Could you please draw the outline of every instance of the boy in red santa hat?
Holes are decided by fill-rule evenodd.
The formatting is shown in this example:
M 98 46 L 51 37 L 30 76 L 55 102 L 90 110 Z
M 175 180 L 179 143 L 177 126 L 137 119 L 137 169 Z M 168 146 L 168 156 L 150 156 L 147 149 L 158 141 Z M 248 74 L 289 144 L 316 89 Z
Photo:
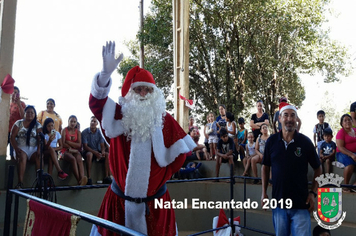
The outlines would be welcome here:
M 115 43 L 108 42 L 103 48 L 103 68 L 101 72 L 95 75 L 92 85 L 89 105 L 93 113 L 100 122 L 105 136 L 110 142 L 109 160 L 111 171 L 114 177 L 114 181 L 108 189 L 102 203 L 98 216 L 148 235 L 177 235 L 174 211 L 173 209 L 159 209 L 154 207 L 154 199 L 163 199 L 163 201 L 170 201 L 170 197 L 165 184 L 175 172 L 179 170 L 185 160 L 185 154 L 195 147 L 195 143 L 178 124 L 171 115 L 165 112 L 165 99 L 161 90 L 156 87 L 154 79 L 151 73 L 137 66 L 131 69 L 127 74 L 121 91 L 122 95 L 117 103 L 107 97 L 112 83 L 110 76 L 122 59 L 122 54 L 115 60 Z M 90 235 L 115 235 L 101 227 L 94 226 Z

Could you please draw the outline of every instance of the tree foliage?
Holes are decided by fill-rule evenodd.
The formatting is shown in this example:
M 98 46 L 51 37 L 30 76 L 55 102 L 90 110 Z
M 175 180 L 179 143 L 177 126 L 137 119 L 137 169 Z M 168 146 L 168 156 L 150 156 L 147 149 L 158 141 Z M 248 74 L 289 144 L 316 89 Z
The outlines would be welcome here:
M 272 117 L 278 105 L 278 98 L 283 95 L 288 97 L 290 101 L 300 107 L 305 97 L 305 92 L 299 77 L 301 73 L 313 74 L 321 72 L 324 76 L 326 82 L 338 81 L 338 75 L 346 75 L 349 56 L 345 48 L 328 37 L 328 31 L 323 28 L 323 24 L 326 20 L 329 0 L 273 0 L 269 1 L 251 0 L 190 0 L 190 44 L 189 77 L 191 98 L 195 93 L 197 101 L 195 113 L 201 114 L 210 111 L 217 112 L 218 104 L 225 104 L 228 110 L 238 115 L 261 99 L 265 104 L 266 112 Z M 145 68 L 152 72 L 158 85 L 163 88 L 166 95 L 170 93 L 173 82 L 173 43 L 172 2 L 163 0 L 151 0 L 151 13 L 145 17 L 144 31 L 139 34 L 139 39 L 145 44 Z M 130 65 L 132 61 L 120 65 L 120 71 L 125 73 L 125 66 Z M 129 49 L 137 56 L 137 48 L 132 44 Z

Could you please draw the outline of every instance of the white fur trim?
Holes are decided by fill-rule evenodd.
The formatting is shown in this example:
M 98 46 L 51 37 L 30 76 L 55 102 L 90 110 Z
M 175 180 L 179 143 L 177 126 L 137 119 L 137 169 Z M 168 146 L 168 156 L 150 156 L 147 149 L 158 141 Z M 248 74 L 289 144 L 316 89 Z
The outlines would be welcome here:
M 104 87 L 100 87 L 98 84 L 98 80 L 100 73 L 97 73 L 94 77 L 92 82 L 91 89 L 91 93 L 95 98 L 99 99 L 103 99 L 107 97 L 108 97 L 109 92 L 112 84 L 112 82 L 111 78 L 109 78 L 109 82 L 108 86 Z
M 155 84 L 147 82 L 136 82 L 132 84 L 131 87 L 132 89 L 139 86 L 144 86 L 151 87 L 155 89 L 158 89 Z
M 137 198 L 147 197 L 147 192 L 150 174 L 151 163 L 152 145 L 149 139 L 144 142 L 138 142 L 136 137 L 132 136 L 130 152 L 129 164 L 126 179 L 125 194 L 131 197 Z
M 295 111 L 297 115 L 297 110 L 295 106 L 291 105 L 287 105 L 285 106 L 284 106 L 280 109 L 279 114 L 281 115 L 282 114 L 284 110 L 290 109 Z
M 125 195 L 136 198 L 142 198 L 147 197 L 147 193 L 149 181 L 151 166 L 151 151 L 152 147 L 151 140 L 147 140 L 144 142 L 139 142 L 137 137 L 133 136 L 131 142 L 129 165 L 127 174 L 126 179 L 125 191 Z M 128 201 L 125 201 L 125 226 L 131 228 L 144 234 L 147 234 L 147 226 L 145 217 L 146 209 L 146 203 L 136 203 Z
M 116 120 L 115 118 L 116 104 L 112 99 L 108 98 L 105 104 L 103 109 L 102 120 L 102 126 L 105 131 L 106 136 L 110 138 L 114 138 L 122 134 L 123 134 L 124 130 L 123 125 L 121 120 Z
M 164 167 L 172 163 L 179 154 L 187 153 L 191 150 L 193 150 L 196 145 L 195 143 L 189 135 L 187 135 L 182 139 L 180 139 L 173 144 L 173 145 L 168 148 L 165 147 L 163 137 L 162 129 L 161 129 L 157 127 L 154 132 L 152 136 L 153 149 L 155 157 L 156 160 L 160 167 Z
M 147 235 L 147 224 L 145 216 L 146 210 L 146 205 L 145 203 L 141 203 L 137 204 L 138 203 L 127 201 L 126 199 L 125 204 L 125 227 L 129 228 Z

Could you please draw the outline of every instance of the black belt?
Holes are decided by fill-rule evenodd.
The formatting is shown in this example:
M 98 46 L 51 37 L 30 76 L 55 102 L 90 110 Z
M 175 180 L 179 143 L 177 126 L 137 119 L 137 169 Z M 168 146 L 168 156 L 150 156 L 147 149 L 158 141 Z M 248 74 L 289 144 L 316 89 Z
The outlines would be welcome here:
M 163 185 L 154 195 L 143 198 L 135 198 L 128 196 L 125 195 L 118 186 L 115 180 L 113 180 L 111 185 L 111 189 L 115 194 L 124 199 L 132 202 L 139 203 L 148 202 L 160 197 L 164 195 L 167 190 L 166 184 Z

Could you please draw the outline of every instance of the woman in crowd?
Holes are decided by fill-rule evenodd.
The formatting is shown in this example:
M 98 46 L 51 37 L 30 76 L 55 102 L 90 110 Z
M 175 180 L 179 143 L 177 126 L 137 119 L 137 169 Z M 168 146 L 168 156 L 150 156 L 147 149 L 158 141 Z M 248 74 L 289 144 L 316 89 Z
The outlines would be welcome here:
M 27 162 L 27 159 L 36 163 L 36 169 L 40 169 L 40 141 L 38 135 L 38 133 L 42 131 L 41 128 L 42 128 L 41 123 L 37 122 L 36 111 L 33 106 L 27 106 L 24 111 L 24 119 L 17 120 L 13 126 L 11 133 L 11 144 L 15 150 L 14 157 L 17 162 L 18 182 L 16 188 L 23 188 L 23 180 Z
M 43 111 L 39 112 L 37 118 L 43 127 L 44 125 L 44 121 L 48 118 L 52 118 L 52 119 L 54 122 L 54 129 L 60 133 L 62 132 L 62 120 L 60 116 L 54 111 L 55 103 L 54 99 L 50 98 L 46 101 L 47 107 L 47 109 Z
M 336 152 L 337 150 L 336 157 L 337 161 L 342 163 L 345 166 L 344 171 L 344 184 L 350 184 L 349 182 L 351 178 L 354 168 L 356 164 L 356 128 L 352 128 L 352 119 L 350 115 L 344 114 L 341 118 L 340 122 L 341 128 L 338 132 L 336 136 L 336 143 L 337 147 Z M 350 192 L 350 190 L 344 187 L 343 191 Z
M 57 131 L 54 128 L 54 122 L 52 118 L 47 118 L 44 122 L 43 128 L 43 132 L 45 136 L 44 154 L 44 158 L 48 158 L 48 172 L 51 176 L 52 175 L 53 165 L 54 164 L 57 170 L 58 174 L 58 178 L 62 180 L 66 179 L 68 175 L 62 170 L 60 166 L 58 161 L 57 152 L 61 150 L 62 149 L 62 145 L 61 134 Z
M 62 139 L 63 147 L 61 151 L 63 156 L 62 157 L 64 160 L 70 162 L 72 167 L 73 172 L 77 180 L 79 185 L 86 185 L 88 180 L 86 176 L 84 176 L 84 167 L 80 151 L 82 146 L 81 137 L 81 132 L 77 128 L 77 116 L 71 115 L 68 120 L 68 127 L 62 130 Z
M 220 128 L 226 128 L 227 121 L 226 120 L 226 106 L 222 104 L 220 104 L 219 107 L 219 114 L 220 114 L 216 119 L 216 120 L 218 127 L 218 137 L 220 138 L 219 132 Z
M 268 127 L 269 123 L 269 118 L 267 114 L 263 112 L 263 103 L 260 99 L 256 104 L 257 109 L 257 113 L 253 114 L 250 121 L 250 126 L 252 129 L 252 130 L 254 137 L 254 142 L 256 141 L 257 137 L 261 134 L 260 129 L 262 124 L 266 124 Z

